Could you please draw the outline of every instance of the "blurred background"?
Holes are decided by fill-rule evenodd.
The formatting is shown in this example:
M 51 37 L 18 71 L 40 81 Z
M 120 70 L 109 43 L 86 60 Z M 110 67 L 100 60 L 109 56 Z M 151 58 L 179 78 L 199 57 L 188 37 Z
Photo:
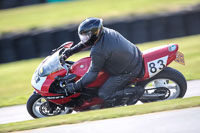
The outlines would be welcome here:
M 185 75 L 187 80 L 200 79 L 200 70 L 196 67 L 196 63 L 200 62 L 200 49 L 199 45 L 200 39 L 200 0 L 0 0 L 0 71 L 1 69 L 0 78 L 0 107 L 26 103 L 27 99 L 33 90 L 30 83 L 33 72 L 45 56 L 49 55 L 53 49 L 68 41 L 73 41 L 75 44 L 79 42 L 77 28 L 80 22 L 89 17 L 99 17 L 104 19 L 104 26 L 117 30 L 119 32 L 129 40 L 143 50 L 149 48 L 170 43 L 180 43 L 180 50 L 185 53 L 186 63 L 186 67 L 175 66 Z M 86 53 L 81 53 L 73 58 L 74 60 L 89 55 L 87 51 Z
M 57 2 L 72 1 L 74 0 L 27 0 L 29 1 L 25 0 L 1 0 L 0 3 L 0 9 L 5 9 L 19 7 L 21 6 L 25 6 L 37 4 L 50 3 Z
M 185 0 L 124 0 L 60 0 L 1 0 L 0 5 L 0 63 L 2 63 L 20 60 L 47 56 L 51 50 L 59 46 L 66 41 L 74 41 L 75 45 L 79 40 L 77 33 L 77 27 L 80 22 L 88 17 L 99 17 L 104 18 L 104 26 L 117 30 L 129 40 L 135 44 L 152 41 L 198 34 L 200 33 L 200 5 L 198 4 L 200 0 L 193 0 L 191 1 Z

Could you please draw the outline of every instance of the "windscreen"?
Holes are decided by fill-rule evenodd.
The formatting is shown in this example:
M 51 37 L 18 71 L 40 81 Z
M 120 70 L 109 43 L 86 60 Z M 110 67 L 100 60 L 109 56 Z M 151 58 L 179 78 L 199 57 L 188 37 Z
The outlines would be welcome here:
M 48 75 L 56 71 L 63 69 L 63 68 L 60 63 L 59 58 L 59 51 L 56 52 L 47 59 L 42 65 L 39 70 L 39 75 L 43 77 Z

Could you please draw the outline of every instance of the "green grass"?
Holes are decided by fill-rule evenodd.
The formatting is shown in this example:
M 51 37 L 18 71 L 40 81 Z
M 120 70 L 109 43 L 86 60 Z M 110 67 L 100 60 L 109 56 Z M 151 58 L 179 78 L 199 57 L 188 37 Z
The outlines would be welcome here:
M 192 97 L 190 98 L 180 99 L 170 100 L 166 101 L 149 103 L 140 105 L 126 106 L 107 109 L 98 110 L 94 111 L 80 112 L 82 113 L 63 115 L 57 116 L 32 120 L 20 122 L 5 124 L 0 125 L 0 132 L 7 132 L 25 130 L 40 128 L 58 125 L 69 124 L 73 124 L 87 121 L 91 121 L 107 119 L 114 118 L 129 116 L 138 115 L 156 112 L 172 110 L 176 109 L 180 109 L 200 106 L 200 97 Z
M 0 13 L 0 33 L 6 32 L 17 31 L 22 31 L 30 29 L 35 28 L 58 26 L 65 24 L 74 23 L 78 23 L 84 19 L 90 17 L 100 17 L 105 19 L 127 15 L 136 15 L 156 13 L 164 12 L 169 11 L 176 11 L 180 9 L 184 9 L 184 7 L 200 3 L 200 0 L 78 0 L 80 1 L 66 2 L 50 4 L 46 4 L 30 6 L 22 7 L 13 9 L 1 10 Z
M 25 104 L 28 98 L 31 94 L 33 92 L 33 88 L 31 86 L 31 78 L 36 68 L 40 63 L 42 60 L 42 58 L 38 58 L 40 59 L 35 59 L 23 61 L 14 62 L 5 64 L 1 64 L 0 67 L 1 72 L 0 75 L 0 107 L 15 105 L 20 104 Z M 173 62 L 170 66 L 177 69 L 183 73 L 187 80 L 189 80 L 200 79 L 200 69 L 198 68 L 198 64 L 200 61 L 200 35 L 194 35 L 196 36 L 191 36 L 187 37 L 171 39 L 162 41 L 158 41 L 149 43 L 141 44 L 143 45 L 138 45 L 141 50 L 143 50 L 154 47 L 155 46 L 162 45 L 170 43 L 179 43 L 180 49 L 178 50 L 182 51 L 185 55 L 185 59 L 186 65 L 184 66 Z M 89 52 L 84 52 L 72 56 L 71 59 L 75 61 L 83 57 L 89 56 Z

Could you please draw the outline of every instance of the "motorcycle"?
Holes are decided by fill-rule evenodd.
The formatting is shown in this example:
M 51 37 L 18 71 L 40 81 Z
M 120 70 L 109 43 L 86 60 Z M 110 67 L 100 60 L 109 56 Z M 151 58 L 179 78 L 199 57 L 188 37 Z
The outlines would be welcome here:
M 73 42 L 67 42 L 55 50 L 54 49 L 54 53 L 45 58 L 42 62 L 37 68 L 34 74 L 33 74 L 31 83 L 35 91 L 29 98 L 27 102 L 27 109 L 29 113 L 32 117 L 37 118 L 52 116 L 63 114 L 68 114 L 74 111 L 79 112 L 84 111 L 104 108 L 103 103 L 105 102 L 100 98 L 98 96 L 98 88 L 109 78 L 109 74 L 103 71 L 99 72 L 97 79 L 93 82 L 82 89 L 82 91 L 71 94 L 64 89 L 67 83 L 75 82 L 81 78 L 87 71 L 90 65 L 91 61 L 90 57 L 83 58 L 75 62 L 70 61 L 66 60 L 60 60 L 60 56 L 65 49 L 70 48 L 73 44 Z M 183 75 L 177 70 L 166 66 L 168 66 L 173 60 L 181 64 L 184 64 L 184 55 L 178 51 L 178 44 L 170 44 L 162 46 L 153 48 L 142 52 L 143 54 L 143 72 L 142 77 L 134 79 L 129 86 L 141 86 L 145 88 L 145 91 L 143 95 L 139 100 L 143 103 L 180 98 L 181 98 L 185 95 L 187 88 L 187 83 Z M 126 101 L 121 101 L 121 106 L 126 105 Z

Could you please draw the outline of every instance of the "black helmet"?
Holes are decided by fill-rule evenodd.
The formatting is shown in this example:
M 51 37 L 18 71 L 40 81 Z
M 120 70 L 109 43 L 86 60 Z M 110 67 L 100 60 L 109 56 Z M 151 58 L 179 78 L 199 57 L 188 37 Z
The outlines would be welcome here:
M 79 37 L 82 43 L 86 44 L 87 45 L 94 45 L 96 42 L 100 37 L 102 33 L 103 24 L 103 20 L 99 18 L 89 18 L 85 20 L 79 25 L 78 31 Z

